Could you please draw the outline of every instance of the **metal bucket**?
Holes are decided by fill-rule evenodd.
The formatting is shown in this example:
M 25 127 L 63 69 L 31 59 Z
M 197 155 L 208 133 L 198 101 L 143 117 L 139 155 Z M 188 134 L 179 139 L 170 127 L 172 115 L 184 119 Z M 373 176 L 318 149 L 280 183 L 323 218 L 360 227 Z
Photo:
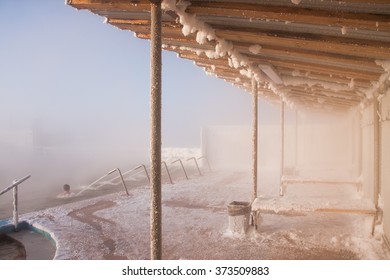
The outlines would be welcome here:
M 249 226 L 251 208 L 251 204 L 248 202 L 244 202 L 234 201 L 230 203 L 229 203 L 228 207 L 229 223 L 229 230 L 233 232 L 234 233 L 239 233 L 244 234 L 246 233 Z

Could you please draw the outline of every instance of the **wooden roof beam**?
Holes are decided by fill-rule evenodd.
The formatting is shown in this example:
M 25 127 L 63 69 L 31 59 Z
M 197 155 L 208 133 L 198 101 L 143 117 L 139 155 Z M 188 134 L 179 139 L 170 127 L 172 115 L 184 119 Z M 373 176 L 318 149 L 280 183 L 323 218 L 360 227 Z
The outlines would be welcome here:
M 336 55 L 343 55 L 348 56 L 352 54 L 357 57 L 363 57 L 375 59 L 388 59 L 390 56 L 390 46 L 377 47 L 373 46 L 350 44 L 339 42 L 318 40 L 309 38 L 287 37 L 276 35 L 266 34 L 257 30 L 244 30 L 246 31 L 223 28 L 225 29 L 218 28 L 215 32 L 218 37 L 231 41 L 238 41 L 248 43 L 253 45 L 257 44 L 261 46 L 262 45 L 274 46 L 288 50 L 294 51 L 295 50 L 301 51 L 306 50 L 314 52 L 335 54 Z
M 358 28 L 373 30 L 390 31 L 390 22 L 387 16 L 383 15 L 366 14 L 362 13 L 333 12 L 320 10 L 306 9 L 298 6 L 294 7 L 279 6 L 243 3 L 219 2 L 207 2 L 194 2 L 187 8 L 186 12 L 199 15 L 212 16 L 221 16 L 242 18 L 250 20 L 254 19 L 263 20 L 268 20 L 292 22 L 307 24 L 323 25 L 349 28 L 353 29 Z
M 151 7 L 150 5 L 150 1 L 142 0 L 138 1 L 126 0 L 113 0 L 109 1 L 105 0 L 66 0 L 66 4 L 78 9 L 100 10 L 103 11 L 113 10 L 130 11 L 150 11 Z

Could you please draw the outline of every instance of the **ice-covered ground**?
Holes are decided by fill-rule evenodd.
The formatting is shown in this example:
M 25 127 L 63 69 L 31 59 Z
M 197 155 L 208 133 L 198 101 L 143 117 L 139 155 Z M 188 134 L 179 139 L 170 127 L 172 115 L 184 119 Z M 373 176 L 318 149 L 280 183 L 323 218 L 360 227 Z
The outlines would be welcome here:
M 172 184 L 163 184 L 163 259 L 390 259 L 389 255 L 381 238 L 381 225 L 376 226 L 375 236 L 371 236 L 372 215 L 348 213 L 336 213 L 316 212 L 303 208 L 299 209 L 298 205 L 308 205 L 322 190 L 318 185 L 314 192 L 312 186 L 300 186 L 292 187 L 284 198 L 273 195 L 278 193 L 277 187 L 271 184 L 258 190 L 265 202 L 274 211 L 266 211 L 262 214 L 263 222 L 257 231 L 251 226 L 246 235 L 234 234 L 229 231 L 227 205 L 233 201 L 249 201 L 251 196 L 251 177 L 249 173 L 233 172 L 213 172 L 187 180 L 182 179 Z M 149 206 L 150 192 L 148 186 L 145 185 L 130 189 L 130 197 L 125 196 L 122 192 L 77 202 L 23 215 L 22 219 L 28 221 L 34 225 L 51 233 L 57 244 L 56 259 L 149 259 Z M 324 198 L 332 205 L 332 199 L 341 193 L 346 199 L 350 196 L 356 201 L 355 189 L 348 186 L 340 186 L 336 188 L 327 188 Z M 280 205 L 288 205 L 297 207 L 296 212 L 293 208 L 282 209 Z

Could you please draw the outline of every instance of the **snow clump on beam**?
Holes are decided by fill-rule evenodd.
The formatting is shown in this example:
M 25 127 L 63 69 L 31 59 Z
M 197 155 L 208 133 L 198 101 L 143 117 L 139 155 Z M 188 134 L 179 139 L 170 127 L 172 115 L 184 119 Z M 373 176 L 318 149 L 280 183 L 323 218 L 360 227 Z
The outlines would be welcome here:
M 168 11 L 170 10 L 176 12 L 179 17 L 179 21 L 183 26 L 182 31 L 184 36 L 187 36 L 191 34 L 196 32 L 196 41 L 200 44 L 206 44 L 207 40 L 211 41 L 211 40 L 215 39 L 215 30 L 205 23 L 197 18 L 195 14 L 190 14 L 185 12 L 186 9 L 191 3 L 187 1 L 180 1 L 176 3 L 176 0 L 164 0 L 161 5 L 162 9 Z
M 201 45 L 213 40 L 216 42 L 215 51 L 211 50 L 195 51 L 198 56 L 203 52 L 209 59 L 217 59 L 223 57 L 227 54 L 228 56 L 228 63 L 230 67 L 236 69 L 240 68 L 240 74 L 251 78 L 253 77 L 258 83 L 262 82 L 261 78 L 262 76 L 262 71 L 258 66 L 250 64 L 248 56 L 245 55 L 236 50 L 232 42 L 216 36 L 214 29 L 206 23 L 198 19 L 195 14 L 191 14 L 184 12 L 191 3 L 189 1 L 181 0 L 178 1 L 174 0 L 163 0 L 161 6 L 164 11 L 173 11 L 178 15 L 180 24 L 183 26 L 182 31 L 183 35 L 186 36 L 196 32 L 196 41 Z M 255 45 L 250 47 L 250 51 L 253 53 L 257 53 L 261 50 L 261 45 Z M 245 87 L 249 88 L 249 86 L 244 84 Z M 276 96 L 280 94 L 275 92 Z M 242 72 L 241 70 L 245 70 L 246 72 Z M 300 0 L 298 2 L 299 5 Z

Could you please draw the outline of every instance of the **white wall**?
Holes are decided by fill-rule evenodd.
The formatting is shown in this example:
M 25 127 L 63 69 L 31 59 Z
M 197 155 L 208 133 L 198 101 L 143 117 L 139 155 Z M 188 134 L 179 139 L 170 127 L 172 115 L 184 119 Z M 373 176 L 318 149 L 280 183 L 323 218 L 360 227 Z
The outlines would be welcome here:
M 356 152 L 358 143 L 355 138 L 358 129 L 354 129 L 354 114 L 337 115 L 312 115 L 308 113 L 304 115 L 299 114 L 297 133 L 295 129 L 295 120 L 286 121 L 285 128 L 285 157 L 284 162 L 285 172 L 290 172 L 297 165 L 301 176 L 317 179 L 348 179 L 352 177 L 357 178 Z M 252 164 L 252 135 L 251 126 L 208 126 L 202 128 L 202 154 L 206 156 L 214 169 L 232 169 L 250 171 Z M 260 172 L 272 174 L 278 181 L 280 169 L 281 136 L 280 123 L 273 124 L 260 124 L 258 130 L 258 164 Z

